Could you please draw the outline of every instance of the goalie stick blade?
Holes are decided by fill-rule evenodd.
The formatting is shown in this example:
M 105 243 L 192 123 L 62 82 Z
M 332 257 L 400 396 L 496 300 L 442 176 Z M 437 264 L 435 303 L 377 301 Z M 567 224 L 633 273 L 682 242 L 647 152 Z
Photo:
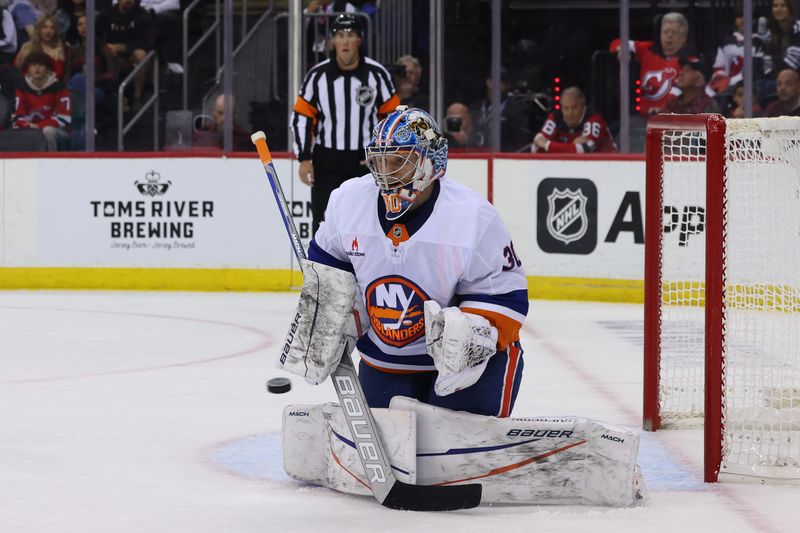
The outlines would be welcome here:
M 396 480 L 388 494 L 381 503 L 385 507 L 398 510 L 421 511 L 445 511 L 474 508 L 480 504 L 482 492 L 482 486 L 478 484 L 443 486 L 413 485 L 407 484 Z

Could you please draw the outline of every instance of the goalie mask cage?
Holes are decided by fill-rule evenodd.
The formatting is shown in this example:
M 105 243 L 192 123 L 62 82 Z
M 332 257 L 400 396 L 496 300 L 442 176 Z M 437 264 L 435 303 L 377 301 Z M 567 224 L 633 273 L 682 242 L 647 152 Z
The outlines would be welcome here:
M 800 118 L 749 119 L 727 120 L 718 115 L 660 115 L 649 120 L 647 132 L 644 369 L 644 427 L 648 430 L 704 424 L 704 478 L 707 483 L 725 479 L 761 481 L 800 481 Z

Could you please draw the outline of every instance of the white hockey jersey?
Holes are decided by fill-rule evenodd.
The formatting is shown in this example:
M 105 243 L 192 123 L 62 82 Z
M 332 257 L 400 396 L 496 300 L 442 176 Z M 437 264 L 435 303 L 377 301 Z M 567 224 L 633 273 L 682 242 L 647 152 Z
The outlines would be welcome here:
M 503 350 L 519 339 L 519 330 L 528 311 L 527 281 L 521 262 L 516 255 L 508 232 L 494 207 L 470 189 L 449 180 L 436 180 L 432 196 L 422 206 L 399 220 L 390 222 L 385 219 L 382 199 L 371 174 L 346 182 L 332 193 L 323 222 L 310 246 L 309 259 L 353 272 L 360 287 L 371 327 L 356 345 L 365 363 L 388 372 L 434 371 L 432 359 L 426 354 L 423 303 L 429 299 L 435 300 L 443 307 L 457 305 L 464 311 L 486 316 L 498 329 L 498 350 Z

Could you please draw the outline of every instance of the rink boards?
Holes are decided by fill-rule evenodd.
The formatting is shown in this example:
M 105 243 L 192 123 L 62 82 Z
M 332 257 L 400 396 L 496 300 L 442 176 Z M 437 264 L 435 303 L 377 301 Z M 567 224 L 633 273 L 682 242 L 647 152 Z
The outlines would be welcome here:
M 79 288 L 209 290 L 286 290 L 299 285 L 300 275 L 258 157 L 197 157 L 106 154 L 93 157 L 6 158 L 0 161 L 0 288 Z M 463 183 L 494 203 L 512 234 L 515 251 L 527 269 L 532 297 L 640 302 L 642 298 L 644 221 L 644 159 L 637 156 L 572 158 L 525 155 L 455 155 L 449 161 L 447 178 Z M 296 177 L 297 163 L 285 154 L 274 161 L 301 236 L 307 244 L 311 227 L 310 192 Z

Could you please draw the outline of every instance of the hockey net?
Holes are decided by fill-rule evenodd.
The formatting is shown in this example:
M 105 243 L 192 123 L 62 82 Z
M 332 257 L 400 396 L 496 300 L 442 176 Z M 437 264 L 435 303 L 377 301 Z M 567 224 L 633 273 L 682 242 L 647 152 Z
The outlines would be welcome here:
M 724 477 L 748 480 L 800 480 L 800 118 L 725 120 L 717 115 L 661 115 L 648 124 L 647 167 L 647 223 L 645 285 L 645 355 L 644 428 L 705 426 L 705 479 L 712 482 Z

